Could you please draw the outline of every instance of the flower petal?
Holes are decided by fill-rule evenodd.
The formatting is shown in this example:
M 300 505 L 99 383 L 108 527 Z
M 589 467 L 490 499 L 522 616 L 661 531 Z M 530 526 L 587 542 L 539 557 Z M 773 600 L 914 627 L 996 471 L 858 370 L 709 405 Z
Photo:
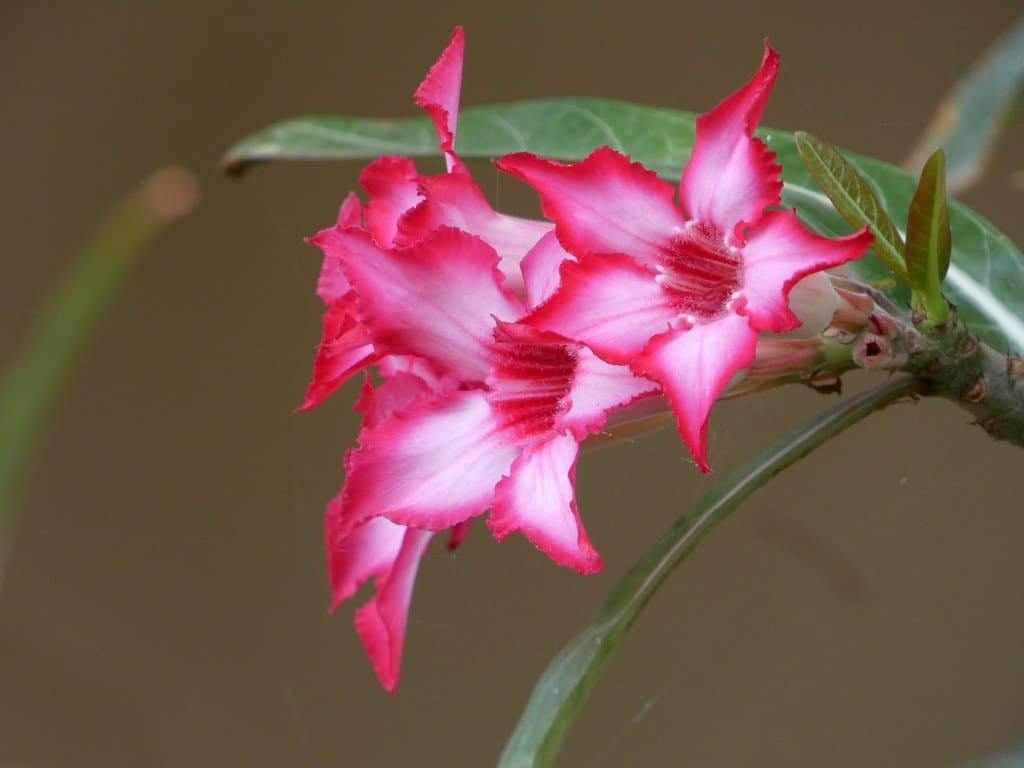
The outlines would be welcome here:
M 629 254 L 643 264 L 654 267 L 666 242 L 686 224 L 674 203 L 674 188 L 640 164 L 631 162 L 628 157 L 606 146 L 599 148 L 582 161 L 570 164 L 558 163 L 524 152 L 507 155 L 496 162 L 499 168 L 526 181 L 538 191 L 544 214 L 555 222 L 559 238 L 566 249 L 578 257 L 588 254 Z
M 604 567 L 600 556 L 590 543 L 579 516 L 574 496 L 574 476 L 578 445 L 574 435 L 565 434 L 527 448 L 513 464 L 509 475 L 501 480 L 496 489 L 493 510 L 487 521 L 497 539 L 501 540 L 514 531 L 519 531 L 558 564 L 571 566 L 581 573 L 594 573 Z
M 585 347 L 580 347 L 577 352 L 577 362 L 573 384 L 569 394 L 569 408 L 558 422 L 558 426 L 568 427 L 579 441 L 602 428 L 607 419 L 609 411 L 628 404 L 641 397 L 659 392 L 661 387 L 655 382 L 635 375 L 628 367 L 606 363 Z
M 788 331 L 797 326 L 801 321 L 789 308 L 787 298 L 792 287 L 803 278 L 812 273 L 838 266 L 861 256 L 871 245 L 873 238 L 868 229 L 841 238 L 831 239 L 814 234 L 800 224 L 793 209 L 768 211 L 757 226 L 750 231 L 749 240 L 742 250 L 743 268 L 742 294 L 747 299 L 745 312 L 750 318 L 750 324 L 755 330 Z
M 346 295 L 351 290 L 351 286 L 345 277 L 339 260 L 331 255 L 324 255 L 317 283 L 316 294 L 324 303 L 328 305 Z
M 484 393 L 479 390 L 463 390 L 421 402 L 371 428 L 364 428 L 359 436 L 360 449 L 350 452 L 346 462 L 348 472 L 342 496 L 348 515 L 346 526 L 350 528 L 369 517 L 380 515 L 398 523 L 434 530 L 447 528 L 482 513 L 492 504 L 495 486 L 521 450 L 500 440 L 491 410 Z
M 388 246 L 393 244 L 400 218 L 422 200 L 419 190 L 419 174 L 412 160 L 398 156 L 382 156 L 367 165 L 361 173 L 359 182 L 369 196 L 365 209 L 365 227 L 381 245 Z
M 521 265 L 524 256 L 544 236 L 553 230 L 552 223 L 527 219 L 496 213 L 472 178 L 467 172 L 421 177 L 420 191 L 424 198 L 423 202 L 407 213 L 400 222 L 396 245 L 412 244 L 426 237 L 433 230 L 443 226 L 450 226 L 480 237 L 496 250 L 500 259 L 499 268 L 505 276 L 505 287 L 521 296 L 525 295 Z
M 357 230 L 349 230 L 336 236 L 344 244 L 342 264 L 358 295 L 360 317 L 367 327 L 378 351 L 388 354 L 418 355 L 445 367 L 468 381 L 481 381 L 487 373 L 487 350 L 494 328 L 493 316 L 514 321 L 523 313 L 523 306 L 513 295 L 502 289 L 495 251 L 480 239 L 455 229 L 441 228 L 419 243 L 405 250 L 382 248 L 366 234 Z
M 522 260 L 521 269 L 525 286 L 525 294 L 528 307 L 537 307 L 553 295 L 560 284 L 560 267 L 563 260 L 576 261 L 575 257 L 565 251 L 558 240 L 555 231 L 551 231 L 540 239 Z
M 705 324 L 698 324 L 687 330 L 673 330 L 655 337 L 634 365 L 635 370 L 661 383 L 677 420 L 678 431 L 702 471 L 710 472 L 706 454 L 706 431 L 709 414 L 714 403 L 736 372 L 749 366 L 754 360 L 757 336 L 743 316 L 729 314 L 718 320 Z
M 305 412 L 317 406 L 354 374 L 372 363 L 378 357 L 365 328 L 360 322 L 355 312 L 355 295 L 351 292 L 344 297 L 332 303 L 323 316 L 321 341 L 315 357 L 312 379 L 307 389 L 304 400 L 298 411 Z
M 354 595 L 361 584 L 371 577 L 382 577 L 390 573 L 395 560 L 398 556 L 407 528 L 393 523 L 383 518 L 372 518 L 345 535 L 341 535 L 343 515 L 340 497 L 336 497 L 329 505 L 325 519 L 326 546 L 332 599 L 329 611 L 334 612 L 341 603 Z
M 441 393 L 461 387 L 461 382 L 450 374 L 441 371 L 429 361 L 421 357 L 409 356 L 389 355 L 382 358 L 377 362 L 377 368 L 381 376 L 388 380 L 394 377 L 409 374 L 419 378 L 433 393 Z
M 766 207 L 778 204 L 782 188 L 781 167 L 775 163 L 775 156 L 760 139 L 753 138 L 753 133 L 762 115 L 778 70 L 778 54 L 767 45 L 759 72 L 744 86 L 697 120 L 695 145 L 682 177 L 680 188 L 680 204 L 691 220 L 710 223 L 732 242 L 743 233 L 737 229 L 743 222 L 750 226 L 757 221 Z
M 357 227 L 361 225 L 362 209 L 361 202 L 355 193 L 349 192 L 339 209 L 339 211 L 336 222 L 336 226 L 342 229 L 350 227 Z
M 316 294 L 325 304 L 329 304 L 339 299 L 350 291 L 351 287 L 344 275 L 337 254 L 329 252 L 321 246 L 324 256 L 317 284 Z M 353 193 L 349 193 L 340 208 L 335 228 L 343 229 L 348 227 L 360 225 L 362 212 L 359 198 Z
M 380 385 L 374 386 L 367 374 L 359 397 L 352 409 L 364 414 L 362 429 L 372 429 L 395 413 L 405 410 L 418 401 L 437 394 L 439 390 L 434 383 L 413 373 L 407 372 L 398 372 L 389 376 Z
M 448 172 L 452 171 L 455 166 L 460 164 L 454 153 L 454 140 L 457 127 L 457 123 L 464 55 L 464 33 L 462 27 L 456 27 L 451 36 L 449 43 L 418 88 L 415 95 L 416 104 L 428 112 L 434 123 L 439 137 L 441 150 L 445 153 Z
M 377 581 L 378 594 L 356 612 L 355 626 L 381 683 L 393 695 L 397 689 L 409 608 L 416 574 L 421 559 L 432 536 L 431 532 L 408 528 L 405 533 L 400 551 L 389 574 Z
M 551 298 L 522 321 L 585 343 L 608 361 L 626 363 L 644 348 L 651 337 L 667 330 L 678 314 L 653 274 L 627 255 L 583 257 L 578 263 L 567 261 L 561 265 L 561 287 Z

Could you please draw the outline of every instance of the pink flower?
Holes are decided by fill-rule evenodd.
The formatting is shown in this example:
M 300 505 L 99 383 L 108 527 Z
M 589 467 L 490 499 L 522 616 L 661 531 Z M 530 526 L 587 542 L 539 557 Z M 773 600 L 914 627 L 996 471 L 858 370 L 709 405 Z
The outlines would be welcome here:
M 657 385 L 601 360 L 575 342 L 513 322 L 555 289 L 560 261 L 569 257 L 555 238 L 553 224 L 499 214 L 492 209 L 454 150 L 463 50 L 462 30 L 458 30 L 417 91 L 416 102 L 432 116 L 449 172 L 434 176 L 421 176 L 408 158 L 382 157 L 365 168 L 359 182 L 369 196 L 365 206 L 350 194 L 335 225 L 311 238 L 325 253 L 317 294 L 328 304 L 323 336 L 303 410 L 313 407 L 354 373 L 374 364 L 383 382 L 374 387 L 367 380 L 356 408 L 364 413 L 359 449 L 347 453 L 345 487 L 328 507 L 325 524 L 333 610 L 372 577 L 377 593 L 356 612 L 356 627 L 382 685 L 393 693 L 397 687 L 407 619 L 417 567 L 435 531 L 450 528 L 449 546 L 455 546 L 465 534 L 471 518 L 493 508 L 489 523 L 497 539 L 519 529 L 555 560 L 589 573 L 602 565 L 580 522 L 572 492 L 577 443 L 605 422 L 606 410 L 654 391 Z
M 309 239 L 323 250 L 324 258 L 317 293 L 327 305 L 312 378 L 300 411 L 312 410 L 353 375 L 379 359 L 359 317 L 356 298 L 340 269 L 341 247 L 335 235 L 351 228 L 362 228 L 383 246 L 409 247 L 441 226 L 456 227 L 481 236 L 498 251 L 507 288 L 535 303 L 546 297 L 556 282 L 559 262 L 568 256 L 555 239 L 553 224 L 501 214 L 493 210 L 454 149 L 464 50 L 464 33 L 457 27 L 447 47 L 416 91 L 415 102 L 432 117 L 449 173 L 434 176 L 420 175 L 412 159 L 386 155 L 366 166 L 359 179 L 369 198 L 364 207 L 351 193 L 343 205 L 336 224 Z M 533 272 L 538 295 L 526 297 L 523 270 Z
M 789 331 L 800 323 L 788 304 L 788 292 L 802 277 L 858 258 L 873 242 L 867 230 L 834 241 L 814 234 L 800 225 L 793 210 L 778 210 L 782 185 L 774 155 L 753 133 L 765 106 L 778 69 L 778 55 L 767 46 L 761 68 L 750 82 L 697 121 L 697 140 L 681 181 L 677 207 L 673 187 L 627 157 L 605 146 L 578 163 L 561 164 L 525 152 L 500 159 L 498 167 L 527 181 L 539 192 L 545 214 L 555 222 L 559 241 L 578 260 L 561 264 L 561 289 L 523 321 L 585 343 L 609 362 L 630 365 L 634 371 L 660 383 L 676 416 L 679 431 L 702 471 L 710 471 L 706 455 L 706 426 L 712 405 L 734 376 L 752 363 L 759 331 Z
M 655 384 L 634 376 L 627 368 L 606 363 L 577 342 L 515 322 L 526 312 L 526 305 L 503 285 L 496 251 L 479 238 L 456 229 L 442 227 L 409 249 L 384 249 L 365 233 L 352 229 L 340 235 L 346 242 L 342 267 L 360 297 L 362 318 L 380 353 L 429 360 L 443 381 L 458 382 L 419 400 L 380 423 L 364 425 L 359 438 L 360 447 L 346 458 L 347 477 L 341 500 L 344 511 L 343 535 L 371 517 L 383 516 L 395 523 L 436 531 L 451 527 L 492 509 L 488 524 L 499 539 L 518 529 L 555 561 L 591 573 L 602 566 L 581 525 L 573 496 L 573 475 L 579 442 L 604 425 L 609 411 L 658 390 Z
M 561 259 L 568 255 L 556 243 L 551 222 L 530 220 L 495 212 L 454 149 L 464 53 L 464 36 L 462 28 L 456 28 L 448 45 L 417 90 L 415 102 L 432 117 L 446 161 L 448 174 L 416 177 L 416 189 L 422 199 L 398 216 L 393 239 L 380 243 L 390 242 L 397 246 L 407 247 L 421 240 L 440 227 L 454 227 L 481 237 L 499 253 L 499 268 L 507 287 L 522 298 L 526 294 L 523 276 L 524 261 L 545 235 L 551 234 L 540 255 L 532 260 L 551 264 L 541 256 L 555 250 Z
M 781 185 L 772 153 L 752 134 L 775 76 L 777 57 L 768 49 L 761 71 L 750 84 L 698 121 L 698 140 L 680 188 L 681 212 L 670 185 L 606 147 L 579 163 L 564 165 L 523 153 L 507 156 L 499 165 L 535 185 L 554 224 L 494 212 L 455 150 L 464 40 L 459 28 L 416 92 L 416 102 L 432 117 L 447 167 L 441 175 L 423 176 L 407 157 L 381 157 L 359 177 L 368 202 L 348 196 L 335 224 L 311 238 L 325 254 L 317 291 L 328 307 L 313 377 L 303 409 L 311 408 L 352 375 L 373 365 L 376 384 L 367 376 L 356 408 L 364 413 L 358 447 L 346 453 L 344 488 L 328 507 L 325 524 L 333 610 L 372 578 L 377 593 L 356 612 L 356 629 L 386 690 L 397 688 L 407 619 L 417 568 L 435 531 L 450 530 L 449 547 L 460 542 L 473 518 L 490 511 L 487 523 L 498 540 L 518 530 L 553 560 L 587 574 L 603 566 L 582 524 L 574 496 L 575 466 L 580 443 L 621 416 L 644 426 L 659 418 L 653 396 L 665 389 L 684 438 L 705 471 L 704 431 L 711 405 L 735 374 L 751 364 L 759 332 L 787 332 L 800 323 L 793 311 L 798 294 L 815 306 L 830 288 L 808 281 L 788 295 L 802 278 L 860 255 L 871 241 L 867 232 L 833 242 L 800 227 L 792 211 L 767 210 L 778 204 Z
M 384 382 L 376 388 L 366 384 L 358 406 L 365 414 L 357 449 L 347 453 L 345 487 L 329 507 L 325 527 L 334 607 L 353 595 L 361 582 L 374 576 L 378 594 L 356 613 L 356 627 L 382 684 L 392 693 L 396 689 L 413 580 L 432 532 L 452 528 L 452 546 L 462 537 L 471 518 L 492 509 L 488 524 L 499 540 L 518 529 L 556 562 L 590 574 L 603 565 L 581 523 L 574 497 L 574 471 L 579 442 L 602 427 L 610 410 L 656 392 L 656 385 L 599 359 L 588 349 L 565 338 L 513 322 L 524 314 L 527 306 L 503 284 L 497 251 L 478 237 L 442 226 L 408 249 L 382 247 L 369 233 L 355 227 L 336 233 L 343 270 L 359 301 L 361 320 L 375 348 Z

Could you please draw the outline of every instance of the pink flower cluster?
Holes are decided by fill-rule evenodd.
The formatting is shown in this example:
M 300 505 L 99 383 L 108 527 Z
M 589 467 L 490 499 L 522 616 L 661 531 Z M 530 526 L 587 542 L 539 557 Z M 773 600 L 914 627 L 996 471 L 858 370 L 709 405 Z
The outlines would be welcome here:
M 801 278 L 859 257 L 872 242 L 866 231 L 836 241 L 820 237 L 800 226 L 793 211 L 778 209 L 782 184 L 773 153 L 753 135 L 776 76 L 779 57 L 769 47 L 754 79 L 697 121 L 697 141 L 677 192 L 652 172 L 607 146 L 577 163 L 560 163 L 523 152 L 502 157 L 497 167 L 535 187 L 549 221 L 532 221 L 494 211 L 454 149 L 465 39 L 459 28 L 415 94 L 435 124 L 448 172 L 423 176 L 407 157 L 381 157 L 365 168 L 360 179 L 368 201 L 348 195 L 335 225 L 311 238 L 325 254 L 317 292 L 327 305 L 321 342 L 303 409 L 313 408 L 351 376 L 373 365 L 356 406 L 364 415 L 358 446 L 345 456 L 346 485 L 328 507 L 325 532 L 334 608 L 373 576 L 377 594 L 356 612 L 355 625 L 384 688 L 396 690 L 412 586 L 419 562 L 433 533 L 448 529 L 452 547 L 461 540 L 471 519 L 491 510 L 486 522 L 498 540 L 518 530 L 557 563 L 591 574 L 603 566 L 583 527 L 573 495 L 578 445 L 605 425 L 610 414 L 644 398 L 665 396 L 698 467 L 708 472 L 705 436 L 710 409 L 731 379 L 754 361 L 758 333 L 792 331 L 800 322 L 789 306 L 789 291 Z

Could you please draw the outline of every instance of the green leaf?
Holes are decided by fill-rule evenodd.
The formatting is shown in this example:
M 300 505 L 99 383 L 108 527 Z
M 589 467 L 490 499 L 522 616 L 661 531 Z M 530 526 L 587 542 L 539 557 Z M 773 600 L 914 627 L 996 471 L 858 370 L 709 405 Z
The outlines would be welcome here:
M 694 141 L 694 114 L 596 99 L 553 99 L 467 109 L 460 113 L 457 149 L 464 158 L 493 158 L 512 151 L 527 150 L 555 159 L 578 160 L 603 143 L 625 152 L 671 181 L 678 181 Z M 1018 249 L 989 222 L 956 201 L 950 201 L 949 212 L 953 236 L 952 261 L 944 288 L 947 296 L 957 305 L 961 316 L 982 339 L 996 348 L 1024 350 L 1024 291 L 1024 259 Z M 413 156 L 439 156 L 431 121 L 424 117 L 390 120 L 331 117 L 305 117 L 271 126 L 234 145 L 224 158 L 225 166 L 237 174 L 254 162 L 283 159 L 369 159 L 383 152 Z M 850 228 L 825 197 L 799 157 L 793 134 L 763 128 L 759 133 L 768 140 L 784 170 L 783 203 L 796 208 L 802 220 L 818 232 L 832 236 L 849 233 Z M 905 219 L 917 178 L 889 164 L 847 153 L 846 159 L 860 174 L 883 208 L 900 221 Z M 851 267 L 865 280 L 875 283 L 903 306 L 910 302 L 907 289 L 893 281 L 891 271 L 871 252 Z
M 797 132 L 794 136 L 798 150 L 806 167 L 842 216 L 857 230 L 868 224 L 875 239 L 872 249 L 902 282 L 910 284 L 904 265 L 903 243 L 887 211 L 883 208 L 872 190 L 856 170 L 834 147 L 812 135 L 804 132 Z
M 21 471 L 53 401 L 89 335 L 108 306 L 142 249 L 172 221 L 191 210 L 198 193 L 192 173 L 179 168 L 165 168 L 154 173 L 110 212 L 81 251 L 74 258 L 67 273 L 47 299 L 19 356 L 10 362 L 0 377 L 0 584 L 17 520 L 14 493 Z
M 1020 17 L 996 40 L 955 84 L 948 96 L 940 103 L 935 115 L 904 167 L 915 172 L 936 147 L 942 147 L 948 156 L 948 189 L 954 193 L 964 190 L 981 176 L 991 156 L 992 150 L 1024 89 L 1024 17 Z
M 1005 752 L 988 756 L 974 760 L 962 765 L 962 768 L 1024 768 L 1024 745 L 1019 744 Z
M 681 560 L 693 550 L 703 536 L 758 488 L 817 447 L 876 410 L 918 391 L 919 383 L 912 378 L 896 379 L 832 407 L 784 436 L 727 477 L 725 481 L 701 497 L 691 509 L 677 519 L 609 593 L 588 625 L 555 657 L 538 682 L 503 754 L 498 768 L 539 768 L 553 764 L 570 726 L 622 638 L 644 606 Z
M 946 322 L 948 315 L 948 306 L 941 292 L 941 286 L 949 265 L 951 249 L 951 233 L 946 199 L 945 180 L 945 159 L 942 149 L 935 151 L 925 164 L 918 186 L 912 199 L 908 215 L 906 251 L 906 263 L 911 285 L 930 321 L 936 325 Z
M 606 144 L 654 162 L 649 168 L 676 178 L 689 155 L 695 136 L 695 114 L 596 99 L 556 99 L 530 101 L 465 109 L 459 115 L 456 149 L 463 158 L 493 158 L 513 151 L 526 150 L 551 158 L 580 159 L 597 147 Z M 240 174 L 254 163 L 271 160 L 369 159 L 386 153 L 413 156 L 438 156 L 438 140 L 432 123 L 426 118 L 386 119 L 312 116 L 277 123 L 253 134 L 231 147 L 221 162 L 230 174 Z

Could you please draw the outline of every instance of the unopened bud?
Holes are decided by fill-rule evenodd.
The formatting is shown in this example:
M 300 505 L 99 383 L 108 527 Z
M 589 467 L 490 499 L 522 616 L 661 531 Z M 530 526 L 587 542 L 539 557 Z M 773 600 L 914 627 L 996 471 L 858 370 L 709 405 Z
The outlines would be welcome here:
M 867 326 L 875 309 L 875 303 L 871 296 L 861 291 L 845 288 L 836 288 L 836 293 L 839 300 L 838 305 L 831 322 L 832 326 L 845 330 L 857 332 Z
M 864 369 L 872 369 L 882 367 L 890 361 L 890 344 L 886 338 L 872 333 L 865 333 L 857 341 L 852 352 L 852 358 L 855 364 Z
M 801 321 L 801 326 L 785 335 L 788 338 L 804 338 L 818 335 L 831 324 L 833 316 L 840 304 L 840 300 L 827 274 L 823 272 L 816 272 L 805 277 L 793 286 L 789 294 L 789 307 Z

